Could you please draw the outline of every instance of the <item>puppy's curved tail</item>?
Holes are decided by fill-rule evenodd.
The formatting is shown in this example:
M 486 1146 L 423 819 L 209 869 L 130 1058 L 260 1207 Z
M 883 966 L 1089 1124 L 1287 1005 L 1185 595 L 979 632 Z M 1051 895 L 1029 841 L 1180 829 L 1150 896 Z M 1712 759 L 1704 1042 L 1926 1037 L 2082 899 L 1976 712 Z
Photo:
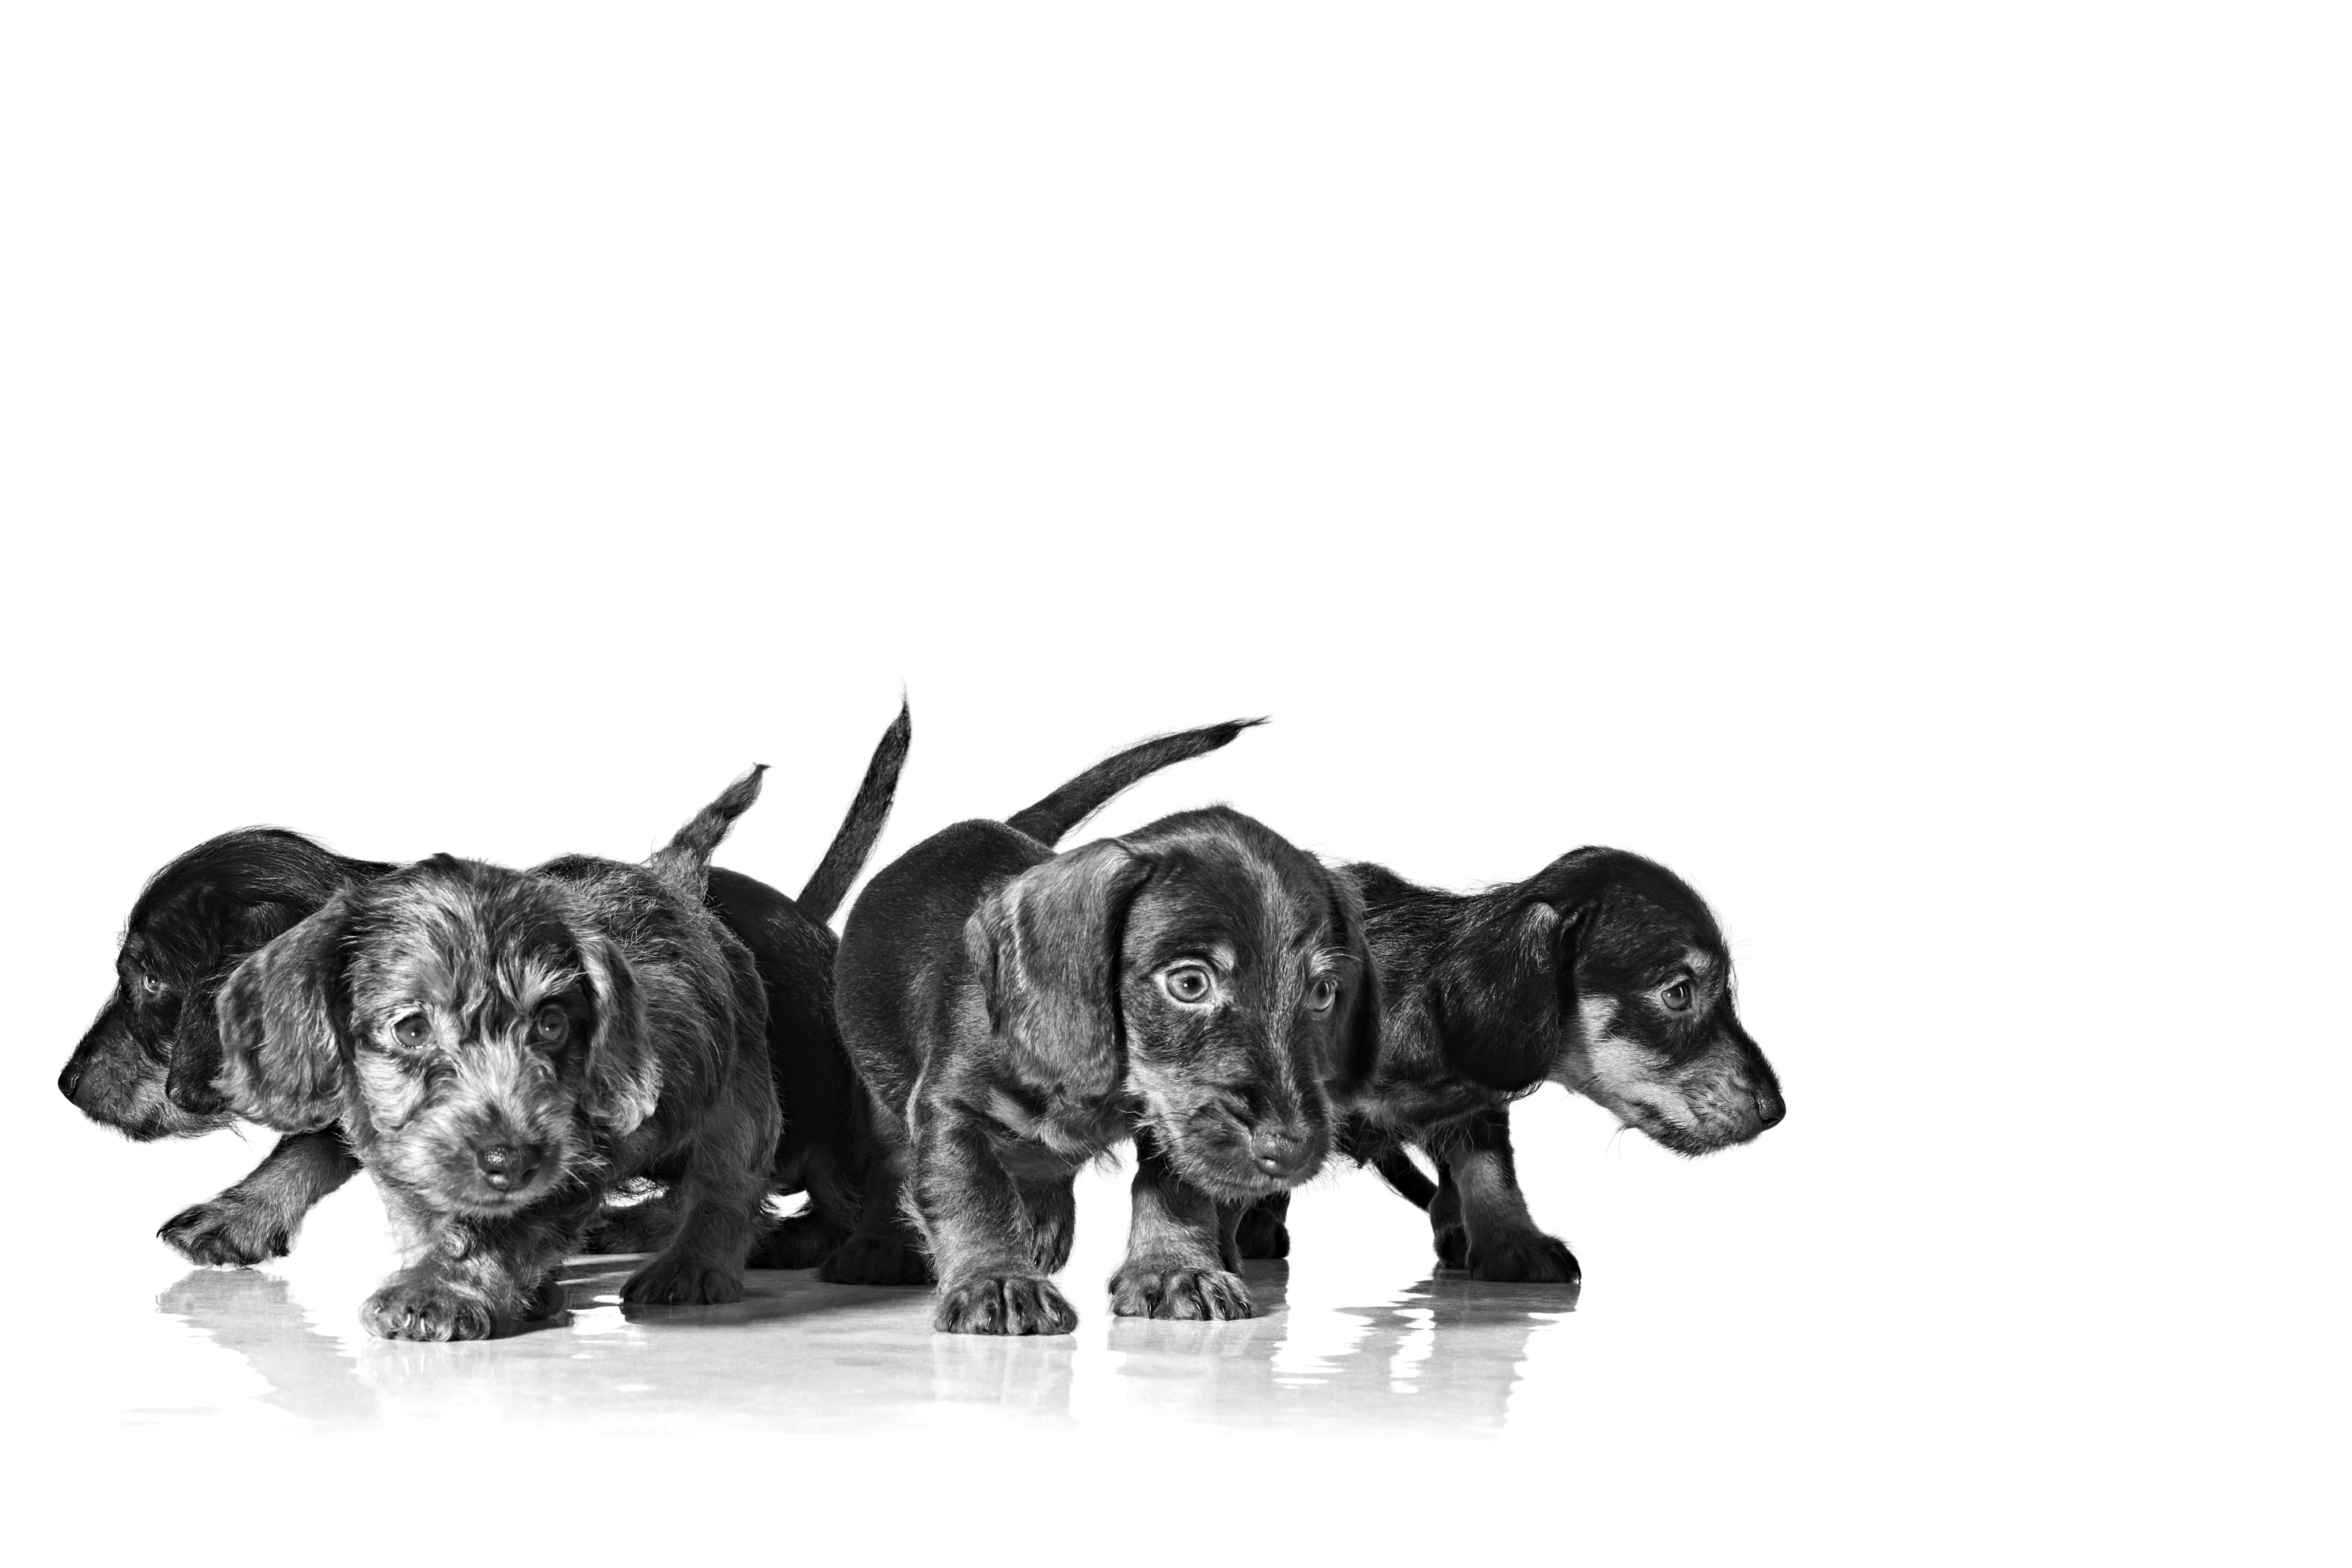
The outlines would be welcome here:
M 707 892 L 710 857 L 738 817 L 758 799 L 767 764 L 759 764 L 732 784 L 682 827 L 665 847 L 651 856 L 648 865 L 657 875 L 678 884 L 698 900 Z
M 828 921 L 863 867 L 887 820 L 910 742 L 911 722 L 909 709 L 902 698 L 901 711 L 878 742 L 860 785 L 830 846 L 794 903 L 803 914 L 820 926 Z
M 1117 753 L 1074 778 L 1046 796 L 1006 819 L 1009 826 L 1051 847 L 1129 787 L 1169 765 L 1219 749 L 1231 742 L 1242 731 L 1267 721 L 1263 718 L 1231 721 L 1212 726 L 1155 737 Z

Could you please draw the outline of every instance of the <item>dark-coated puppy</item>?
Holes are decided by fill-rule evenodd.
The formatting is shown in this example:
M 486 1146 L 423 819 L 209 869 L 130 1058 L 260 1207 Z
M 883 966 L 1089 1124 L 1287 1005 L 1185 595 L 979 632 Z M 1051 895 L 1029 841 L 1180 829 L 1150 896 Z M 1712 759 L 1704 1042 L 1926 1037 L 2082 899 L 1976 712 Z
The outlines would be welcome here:
M 1061 855 L 1007 824 L 976 820 L 944 830 L 877 874 L 849 915 L 836 975 L 845 1045 L 901 1145 L 908 1211 L 940 1279 L 936 1330 L 998 1335 L 1070 1332 L 1076 1315 L 1048 1277 L 1068 1259 L 1077 1170 L 1131 1134 L 1139 1164 L 1129 1254 L 1110 1281 L 1115 1312 L 1136 1316 L 1223 1320 L 1252 1315 L 1229 1227 L 1244 1205 L 1311 1176 L 1332 1145 L 1333 1102 L 1372 1071 L 1380 1016 L 1361 913 L 1352 889 L 1307 855 L 1255 820 L 1223 806 L 1190 812 Z
M 302 834 L 255 827 L 224 835 L 187 851 L 155 874 L 132 907 L 116 958 L 118 986 L 59 1076 L 59 1090 L 85 1114 L 139 1141 L 200 1135 L 236 1121 L 211 1081 L 221 1062 L 214 1004 L 222 980 L 247 955 L 316 910 L 342 888 L 391 873 L 393 865 L 339 856 Z M 824 1257 L 856 1226 L 864 1167 L 871 1152 L 864 1096 L 841 1049 L 831 996 L 835 938 L 826 924 L 862 868 L 887 817 L 909 743 L 910 719 L 904 706 L 881 740 L 835 837 L 797 899 L 733 870 L 711 869 L 708 903 L 752 953 L 769 994 L 769 1059 L 788 1121 L 776 1152 L 774 1192 L 809 1194 L 808 1208 L 773 1229 L 754 1248 L 754 1267 L 805 1268 Z M 338 1128 L 286 1136 L 242 1182 L 169 1219 L 158 1234 L 177 1251 L 200 1265 L 251 1265 L 285 1254 L 304 1215 L 359 1168 Z M 656 1250 L 667 1240 L 675 1212 L 664 1204 L 615 1208 L 590 1242 L 611 1250 Z
M 1344 868 L 1361 891 L 1385 1000 L 1382 1051 L 1373 1086 L 1357 1101 L 1340 1131 L 1343 1151 L 1372 1164 L 1403 1195 L 1429 1212 L 1440 1262 L 1488 1280 L 1577 1281 L 1580 1269 L 1567 1246 L 1536 1227 L 1516 1180 L 1507 1106 L 1549 1079 L 1586 1096 L 1667 1148 L 1693 1157 L 1751 1140 L 1783 1119 L 1786 1108 L 1775 1072 L 1735 1015 L 1730 956 L 1717 924 L 1699 895 L 1664 866 L 1620 850 L 1586 847 L 1562 857 L 1526 881 L 1465 895 L 1416 886 L 1371 863 Z M 1244 1257 L 1286 1256 L 1286 1194 L 1261 1202 L 1243 1219 L 1237 1240 Z M 1420 1148 L 1441 1171 L 1434 1186 L 1405 1154 Z
M 1008 819 L 1009 826 L 1049 848 L 1135 783 L 1166 767 L 1223 747 L 1243 731 L 1264 721 L 1237 721 L 1152 738 L 1123 750 L 1091 767 Z M 819 1278 L 842 1284 L 919 1285 L 934 1281 L 930 1263 L 905 1213 L 895 1142 L 878 1129 L 871 1141 L 877 1152 L 864 1168 L 864 1203 L 857 1229 L 819 1264 Z M 881 1124 L 896 1125 L 896 1111 L 879 1111 Z M 861 1088 L 861 1101 L 868 1108 L 874 1103 Z
M 707 807 L 644 866 L 569 856 L 524 873 L 441 855 L 347 889 L 236 967 L 218 994 L 223 1089 L 236 1112 L 290 1132 L 338 1123 L 383 1193 L 407 1260 L 366 1302 L 362 1321 L 384 1338 L 479 1339 L 562 1305 L 552 1271 L 584 1236 L 612 1185 L 645 1174 L 672 1183 L 679 1217 L 671 1242 L 623 1285 L 625 1301 L 688 1304 L 740 1300 L 746 1258 L 758 1231 L 781 1122 L 766 1054 L 767 1000 L 751 953 L 704 905 L 709 852 L 758 795 L 758 769 Z

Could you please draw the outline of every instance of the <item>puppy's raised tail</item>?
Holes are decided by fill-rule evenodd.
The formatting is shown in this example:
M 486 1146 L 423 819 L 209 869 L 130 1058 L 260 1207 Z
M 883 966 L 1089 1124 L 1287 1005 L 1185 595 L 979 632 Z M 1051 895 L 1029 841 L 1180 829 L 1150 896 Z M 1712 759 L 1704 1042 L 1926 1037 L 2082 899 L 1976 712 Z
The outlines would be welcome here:
M 1129 787 L 1169 765 L 1217 750 L 1231 742 L 1243 730 L 1265 723 L 1265 718 L 1231 721 L 1204 728 L 1155 737 L 1113 755 L 1065 784 L 1050 795 L 1006 819 L 1009 826 L 1051 847 Z
M 902 710 L 877 745 L 863 780 L 830 846 L 795 902 L 801 912 L 818 925 L 828 921 L 859 873 L 887 822 L 910 743 L 911 721 L 908 707 L 902 699 Z
M 699 812 L 647 861 L 650 868 L 666 879 L 673 881 L 699 900 L 707 891 L 710 857 L 736 820 L 758 799 L 767 764 L 757 764 Z

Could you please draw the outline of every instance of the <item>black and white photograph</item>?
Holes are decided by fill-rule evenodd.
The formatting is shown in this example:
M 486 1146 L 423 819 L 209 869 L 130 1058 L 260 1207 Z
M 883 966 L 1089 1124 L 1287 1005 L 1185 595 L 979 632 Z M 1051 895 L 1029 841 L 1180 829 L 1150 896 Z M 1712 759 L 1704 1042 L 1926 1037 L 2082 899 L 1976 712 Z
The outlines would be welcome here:
M 2346 1027 L 2352 351 L 2352 14 L 2320 5 L 166 5 L 96 1 L 0 13 L 0 435 L 12 1045 L 7 1547 L 21 1563 L 2321 1563 L 2346 1561 Z

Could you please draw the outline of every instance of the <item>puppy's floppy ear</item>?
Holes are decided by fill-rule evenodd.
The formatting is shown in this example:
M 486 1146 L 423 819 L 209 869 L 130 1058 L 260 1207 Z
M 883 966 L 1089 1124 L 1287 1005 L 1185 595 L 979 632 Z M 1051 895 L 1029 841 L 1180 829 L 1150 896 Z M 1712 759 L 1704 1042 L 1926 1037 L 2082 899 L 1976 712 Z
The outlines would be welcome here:
M 1151 863 L 1116 839 L 1104 839 L 1045 861 L 993 889 L 966 922 L 965 940 L 985 997 L 990 1026 L 1022 1078 L 1040 1088 L 1075 1100 L 1100 1099 L 1115 1090 L 1125 1070 L 1116 971 L 1128 906 L 1150 875 Z
M 1356 962 L 1343 987 L 1342 1014 L 1336 1026 L 1334 1071 L 1328 1086 L 1331 1094 L 1350 1100 L 1370 1088 L 1377 1063 L 1382 1019 L 1383 999 L 1378 971 L 1368 942 L 1368 925 L 1363 900 L 1354 880 L 1343 872 L 1327 871 L 1335 915 L 1335 937 Z
M 1447 1058 L 1457 1069 L 1484 1087 L 1508 1091 L 1523 1090 L 1543 1079 L 1563 1044 L 1562 996 L 1571 962 L 1570 948 L 1584 910 L 1531 899 L 1480 921 L 1455 935 L 1432 979 L 1432 998 Z
M 659 1062 L 651 1044 L 646 1005 L 633 968 L 615 944 L 600 933 L 583 932 L 579 936 L 579 947 L 595 1012 L 585 1070 L 584 1105 L 593 1121 L 615 1135 L 627 1135 L 652 1115 L 658 1100 L 661 1079 Z
M 218 1086 L 236 1112 L 283 1131 L 303 1131 L 327 1126 L 339 1117 L 351 1046 L 344 974 L 347 937 L 359 911 L 357 891 L 348 889 L 247 957 L 223 984 L 215 1005 L 221 1056 Z
M 181 1016 L 166 1079 L 166 1097 L 175 1105 L 194 1114 L 210 1115 L 228 1108 L 218 1084 L 224 1064 L 216 1006 L 190 1008 Z M 281 901 L 264 901 L 226 905 L 216 917 L 221 930 L 236 932 L 240 949 L 251 953 L 290 929 L 302 917 L 299 910 Z

